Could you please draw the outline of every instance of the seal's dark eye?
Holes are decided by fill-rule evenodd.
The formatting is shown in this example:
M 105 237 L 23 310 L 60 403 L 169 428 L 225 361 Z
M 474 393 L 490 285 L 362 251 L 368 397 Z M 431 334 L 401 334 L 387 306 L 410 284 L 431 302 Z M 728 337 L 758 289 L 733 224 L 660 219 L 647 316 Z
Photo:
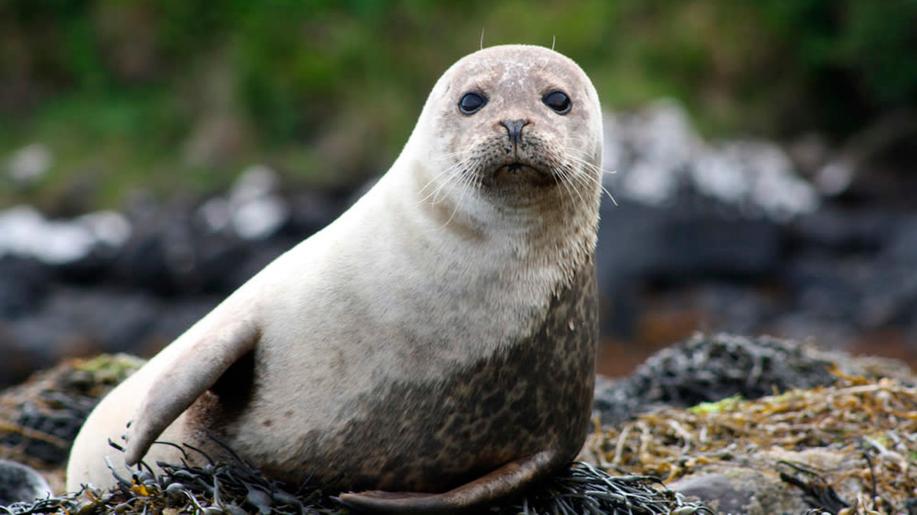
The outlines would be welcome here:
M 571 108 L 571 102 L 568 96 L 561 91 L 554 91 L 546 94 L 542 99 L 543 103 L 559 114 L 567 114 Z
M 459 102 L 459 108 L 462 113 L 468 115 L 472 114 L 479 110 L 487 103 L 487 99 L 478 93 L 469 92 L 462 96 Z

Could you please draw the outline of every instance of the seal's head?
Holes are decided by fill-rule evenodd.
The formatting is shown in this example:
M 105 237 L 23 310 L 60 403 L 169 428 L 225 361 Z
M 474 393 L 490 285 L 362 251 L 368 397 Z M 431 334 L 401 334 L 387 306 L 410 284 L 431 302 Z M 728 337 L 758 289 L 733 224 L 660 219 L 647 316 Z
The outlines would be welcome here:
M 423 139 L 422 147 L 428 152 L 425 166 L 438 182 L 448 182 L 481 190 L 485 197 L 503 202 L 525 198 L 580 193 L 582 198 L 589 198 L 598 189 L 601 178 L 601 112 L 597 95 L 591 81 L 577 64 L 561 54 L 543 47 L 520 45 L 508 45 L 486 48 L 462 58 L 445 73 L 431 92 L 412 139 Z

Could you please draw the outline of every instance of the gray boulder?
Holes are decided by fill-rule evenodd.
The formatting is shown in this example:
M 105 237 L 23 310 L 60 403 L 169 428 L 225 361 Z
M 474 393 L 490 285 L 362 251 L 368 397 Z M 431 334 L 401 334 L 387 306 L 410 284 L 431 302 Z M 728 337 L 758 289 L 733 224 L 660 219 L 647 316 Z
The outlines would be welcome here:
M 31 468 L 15 462 L 6 460 L 0 460 L 0 507 L 11 505 L 18 502 L 30 502 L 36 499 L 47 497 L 52 494 L 50 486 L 40 474 Z

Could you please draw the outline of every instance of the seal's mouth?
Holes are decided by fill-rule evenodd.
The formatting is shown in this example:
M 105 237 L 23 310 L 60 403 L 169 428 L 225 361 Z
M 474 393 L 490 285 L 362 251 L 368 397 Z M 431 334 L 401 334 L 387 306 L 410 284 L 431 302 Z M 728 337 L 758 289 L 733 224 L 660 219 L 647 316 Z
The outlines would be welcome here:
M 521 161 L 513 161 L 499 165 L 494 169 L 489 178 L 485 179 L 485 183 L 490 183 L 494 185 L 515 185 L 519 186 L 532 185 L 539 186 L 553 183 L 553 175 L 549 172 L 543 169 Z
M 546 173 L 544 170 L 526 163 L 519 161 L 513 161 L 497 167 L 494 171 L 495 176 L 503 174 L 516 176 L 520 175 L 529 174 L 542 175 Z

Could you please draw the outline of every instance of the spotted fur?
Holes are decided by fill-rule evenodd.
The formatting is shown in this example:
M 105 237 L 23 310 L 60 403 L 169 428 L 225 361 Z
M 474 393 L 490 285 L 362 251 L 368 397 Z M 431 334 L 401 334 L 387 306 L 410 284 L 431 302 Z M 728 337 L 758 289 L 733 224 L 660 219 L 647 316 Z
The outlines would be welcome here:
M 573 458 L 583 441 L 590 411 L 596 331 L 594 259 L 601 175 L 601 110 L 590 80 L 571 60 L 548 49 L 515 45 L 485 49 L 460 60 L 438 81 L 402 154 L 378 183 L 336 221 L 275 260 L 103 400 L 78 435 L 68 468 L 69 489 L 88 481 L 102 487 L 113 481 L 104 458 L 121 467 L 125 459 L 107 446 L 107 438 L 118 440 L 129 420 L 135 421 L 127 435 L 128 461 L 169 462 L 181 458 L 173 447 L 153 444 L 154 439 L 192 444 L 219 458 L 221 452 L 212 435 L 273 477 L 296 483 L 312 478 L 349 490 L 365 488 L 434 492 L 458 486 L 515 460 L 536 454 L 513 483 L 503 476 L 502 493 Z M 528 119 L 516 158 L 528 168 L 517 174 L 501 171 L 508 154 L 501 119 Z M 488 93 L 491 102 L 471 118 L 458 113 L 456 99 L 470 86 Z M 564 88 L 574 101 L 571 113 L 561 116 L 540 102 L 545 89 Z M 464 503 L 481 502 L 481 493 L 452 497 Z

